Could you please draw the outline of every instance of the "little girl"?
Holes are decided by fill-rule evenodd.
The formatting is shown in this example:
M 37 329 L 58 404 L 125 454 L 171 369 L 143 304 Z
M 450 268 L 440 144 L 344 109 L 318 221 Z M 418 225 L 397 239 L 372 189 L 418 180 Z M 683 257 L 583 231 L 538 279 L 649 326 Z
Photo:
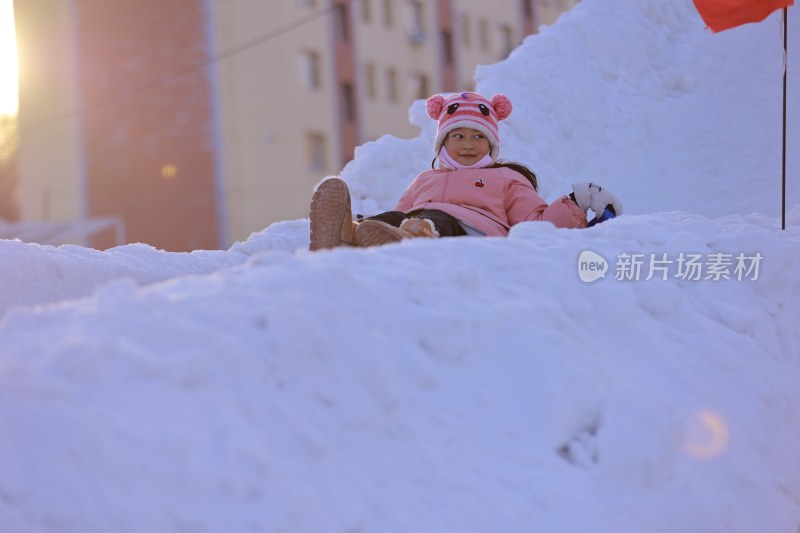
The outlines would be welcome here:
M 498 162 L 500 144 L 498 122 L 510 116 L 512 105 L 508 97 L 498 94 L 489 99 L 471 91 L 449 96 L 434 95 L 425 102 L 429 116 L 438 122 L 434 153 L 439 167 L 419 174 L 402 196 L 394 210 L 369 217 L 358 223 L 352 220 L 349 191 L 344 181 L 338 178 L 328 179 L 319 186 L 312 199 L 310 217 L 310 247 L 311 251 L 344 245 L 363 246 L 380 245 L 414 237 L 448 237 L 469 235 L 506 236 L 513 225 L 525 221 L 548 221 L 560 228 L 586 228 L 586 212 L 590 207 L 599 217 L 610 204 L 617 215 L 623 212 L 617 197 L 606 189 L 591 183 L 573 184 L 573 192 L 549 205 L 538 195 L 536 177 L 530 170 L 519 164 Z

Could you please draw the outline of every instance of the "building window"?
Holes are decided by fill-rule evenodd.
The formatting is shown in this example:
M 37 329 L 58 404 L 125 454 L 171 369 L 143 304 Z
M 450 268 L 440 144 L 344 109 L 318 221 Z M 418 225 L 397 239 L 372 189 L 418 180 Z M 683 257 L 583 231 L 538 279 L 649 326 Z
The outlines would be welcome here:
M 443 61 L 444 65 L 448 66 L 454 64 L 454 58 L 453 41 L 451 32 L 447 30 L 441 30 L 441 42 Z
M 349 10 L 347 4 L 338 4 L 336 7 L 336 15 L 337 37 L 340 42 L 349 42 L 350 38 Z
M 324 170 L 326 166 L 325 149 L 325 136 L 320 133 L 313 132 L 307 134 L 307 159 L 309 169 L 313 171 L 320 171 Z
M 480 48 L 484 51 L 489 51 L 490 46 L 489 41 L 489 23 L 485 18 L 481 18 L 478 23 L 478 34 Z
M 387 98 L 391 103 L 395 103 L 399 101 L 397 74 L 396 70 L 393 68 L 389 68 L 386 72 Z
M 393 8 L 392 4 L 393 0 L 383 0 L 383 23 L 386 28 L 391 28 L 393 25 Z
M 366 89 L 366 94 L 368 99 L 373 101 L 377 99 L 377 88 L 376 69 L 374 63 L 367 63 L 364 67 L 363 71 L 364 75 L 364 85 Z
M 362 19 L 364 23 L 370 23 L 372 18 L 371 13 L 371 0 L 360 0 L 362 8 Z
M 340 87 L 342 119 L 346 121 L 351 122 L 355 120 L 355 106 L 353 86 L 347 82 L 343 82 Z
M 501 41 L 503 44 L 502 54 L 501 58 L 507 57 L 515 47 L 513 32 L 513 29 L 510 25 L 504 24 L 500 26 L 500 31 Z
M 429 89 L 429 82 L 428 78 L 425 74 L 421 73 L 417 73 L 412 76 L 412 93 L 416 99 L 425 99 L 430 96 Z
M 465 14 L 462 14 L 460 19 L 461 21 L 461 41 L 465 46 L 469 46 L 471 43 L 471 28 L 469 16 Z
M 522 8 L 523 14 L 525 18 L 533 18 L 534 14 L 533 7 L 533 0 L 521 0 L 522 4 Z
M 302 64 L 304 81 L 306 85 L 306 87 L 312 90 L 318 90 L 322 88 L 321 61 L 320 54 L 313 51 L 307 51 L 303 53 Z
M 418 0 L 412 0 L 409 4 L 411 9 L 410 14 L 411 18 L 409 28 L 409 34 L 415 42 L 420 42 L 424 41 L 425 33 L 425 21 L 424 6 L 422 2 Z

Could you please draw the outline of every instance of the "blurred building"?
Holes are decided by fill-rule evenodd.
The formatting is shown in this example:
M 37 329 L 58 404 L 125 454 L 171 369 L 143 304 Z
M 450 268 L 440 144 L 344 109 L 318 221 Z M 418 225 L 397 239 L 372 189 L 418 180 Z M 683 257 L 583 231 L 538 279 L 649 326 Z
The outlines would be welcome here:
M 118 220 L 124 225 L 125 239 L 176 251 L 225 247 L 276 221 L 306 217 L 313 185 L 326 175 L 337 173 L 350 158 L 356 145 L 387 133 L 410 138 L 419 132 L 407 122 L 410 103 L 438 92 L 474 89 L 472 75 L 476 66 L 499 61 L 541 24 L 550 24 L 576 0 L 290 0 L 18 0 L 14 1 L 20 64 L 19 166 L 17 170 L 19 213 L 23 221 Z M 88 244 L 101 249 L 119 243 L 120 225 L 97 230 Z

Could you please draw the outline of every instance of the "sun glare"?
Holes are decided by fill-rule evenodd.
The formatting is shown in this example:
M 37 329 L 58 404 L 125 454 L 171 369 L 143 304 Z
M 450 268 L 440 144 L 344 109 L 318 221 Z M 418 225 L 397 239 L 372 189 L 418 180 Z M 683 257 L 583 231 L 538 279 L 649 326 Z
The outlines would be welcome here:
M 18 111 L 18 68 L 14 17 L 12 0 L 0 0 L 0 115 L 16 115 Z

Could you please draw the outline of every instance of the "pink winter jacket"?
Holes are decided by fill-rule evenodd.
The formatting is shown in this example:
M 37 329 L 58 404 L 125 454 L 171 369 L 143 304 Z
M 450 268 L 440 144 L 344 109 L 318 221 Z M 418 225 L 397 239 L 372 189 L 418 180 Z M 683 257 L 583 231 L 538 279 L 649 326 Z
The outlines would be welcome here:
M 490 236 L 507 236 L 511 226 L 524 221 L 548 221 L 561 228 L 581 228 L 586 226 L 586 215 L 571 199 L 563 198 L 548 206 L 525 177 L 509 167 L 450 170 L 431 170 L 418 175 L 399 200 L 396 209 L 405 212 L 423 208 L 442 210 Z

